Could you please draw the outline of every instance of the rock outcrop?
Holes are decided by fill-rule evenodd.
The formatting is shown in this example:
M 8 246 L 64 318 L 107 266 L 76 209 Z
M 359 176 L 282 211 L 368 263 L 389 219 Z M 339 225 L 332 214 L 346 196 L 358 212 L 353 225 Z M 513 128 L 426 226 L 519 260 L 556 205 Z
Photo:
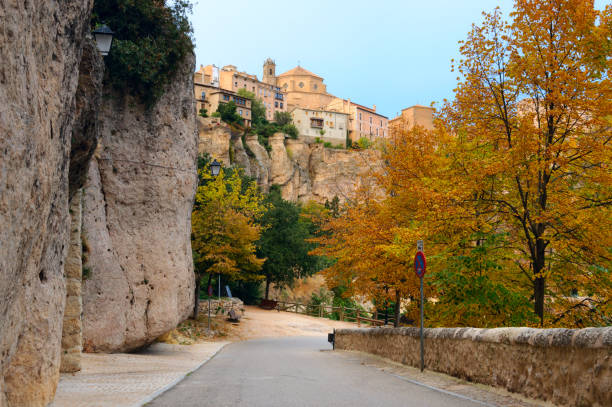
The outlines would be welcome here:
M 368 178 L 367 174 L 381 164 L 380 152 L 374 149 L 362 150 L 349 150 L 326 148 L 321 144 L 310 144 L 301 139 L 291 139 L 278 132 L 269 139 L 269 152 L 259 143 L 256 135 L 246 135 L 244 146 L 240 135 L 232 134 L 230 128 L 224 123 L 215 121 L 213 125 L 199 125 L 200 153 L 205 152 L 221 161 L 230 156 L 231 164 L 244 168 L 246 174 L 256 179 L 262 191 L 267 192 L 271 185 L 279 185 L 284 199 L 292 201 L 314 201 L 322 203 L 337 196 L 342 201 L 349 200 Z
M 85 351 L 102 352 L 127 351 L 147 345 L 188 317 L 193 307 L 194 295 L 194 279 L 190 237 L 190 218 L 197 181 L 195 162 L 197 151 L 197 136 L 192 78 L 194 59 L 192 55 L 185 62 L 158 102 L 149 111 L 133 97 L 112 92 L 105 102 L 99 114 L 100 144 L 92 160 L 85 189 L 83 216 L 83 236 L 88 248 L 86 267 L 90 274 L 83 280 L 83 342 Z
M 43 406 L 52 400 L 59 377 L 62 322 L 65 299 L 63 268 L 68 245 L 70 219 L 68 210 L 69 194 L 68 171 L 76 92 L 84 38 L 88 32 L 92 0 L 67 0 L 63 1 L 37 0 L 26 1 L 9 0 L 0 2 L 0 45 L 0 186 L 0 305 L 0 406 Z
M 197 116 L 197 127 L 199 136 L 198 145 L 198 154 L 206 153 L 205 152 L 221 162 L 225 165 L 229 165 L 230 161 L 230 140 L 232 136 L 230 128 L 223 123 L 220 118 L 204 118 L 200 116 Z

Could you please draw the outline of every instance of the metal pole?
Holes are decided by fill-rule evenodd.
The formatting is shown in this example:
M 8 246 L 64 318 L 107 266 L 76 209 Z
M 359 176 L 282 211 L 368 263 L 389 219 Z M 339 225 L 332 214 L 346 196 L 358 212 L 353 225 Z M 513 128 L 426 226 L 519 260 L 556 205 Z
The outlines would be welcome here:
M 221 289 L 221 281 L 220 272 L 218 275 L 218 297 L 219 301 L 221 297 L 220 293 Z
M 211 297 L 209 294 L 208 299 L 208 330 L 210 334 L 211 328 Z
M 423 330 L 424 306 L 424 302 L 423 297 L 424 299 L 423 290 L 423 277 L 421 277 L 420 280 L 420 294 L 421 298 L 420 317 L 420 350 L 421 362 L 420 369 L 422 373 L 424 369 L 424 347 Z

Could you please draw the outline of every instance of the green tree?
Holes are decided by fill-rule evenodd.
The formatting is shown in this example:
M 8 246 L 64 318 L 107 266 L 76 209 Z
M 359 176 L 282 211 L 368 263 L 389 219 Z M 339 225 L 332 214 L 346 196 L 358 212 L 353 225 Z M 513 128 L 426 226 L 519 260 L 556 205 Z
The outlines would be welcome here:
M 226 103 L 219 103 L 217 110 L 222 120 L 223 121 L 230 124 L 238 124 L 242 125 L 244 123 L 244 119 L 236 112 L 237 106 L 233 101 Z
M 276 111 L 274 117 L 274 121 L 280 126 L 284 126 L 289 124 L 293 124 L 293 120 L 292 116 L 290 112 L 284 112 Z
M 96 25 L 107 24 L 114 32 L 113 46 L 105 60 L 106 68 L 105 82 L 120 91 L 126 91 L 138 97 L 148 106 L 152 106 L 163 92 L 165 87 L 174 77 L 180 65 L 188 54 L 193 53 L 192 30 L 188 16 L 191 10 L 190 2 L 186 0 L 176 0 L 171 3 L 163 0 L 106 0 L 94 2 L 91 21 L 93 29 Z
M 262 271 L 266 278 L 265 296 L 268 300 L 270 283 L 281 286 L 290 285 L 297 277 L 310 275 L 317 271 L 319 262 L 316 256 L 309 255 L 309 251 L 315 246 L 307 240 L 312 237 L 310 229 L 309 220 L 302 216 L 300 206 L 294 203 L 284 200 L 281 196 L 278 186 L 274 186 L 266 199 L 268 208 L 260 221 L 264 228 L 258 244 L 257 254 L 261 258 L 266 258 Z

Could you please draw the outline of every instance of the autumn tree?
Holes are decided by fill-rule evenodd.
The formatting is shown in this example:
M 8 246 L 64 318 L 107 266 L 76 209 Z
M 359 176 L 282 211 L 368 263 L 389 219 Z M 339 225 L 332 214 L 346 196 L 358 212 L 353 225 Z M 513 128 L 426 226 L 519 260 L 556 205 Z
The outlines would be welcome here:
M 611 287 L 609 278 L 612 219 L 611 161 L 612 89 L 609 74 L 612 34 L 610 27 L 611 5 L 601 12 L 594 9 L 593 0 L 517 0 L 509 23 L 504 22 L 498 10 L 485 15 L 484 23 L 474 27 L 461 47 L 462 59 L 458 67 L 462 78 L 457 88 L 454 101 L 445 104 L 441 115 L 443 131 L 454 134 L 457 144 L 452 156 L 454 163 L 461 166 L 466 189 L 471 193 L 471 199 L 459 198 L 475 211 L 475 219 L 487 217 L 508 235 L 507 245 L 516 252 L 514 265 L 532 286 L 534 309 L 543 325 L 546 293 L 568 293 L 562 282 L 572 281 L 580 289 L 593 296 L 593 301 L 608 302 Z M 548 289 L 548 282 L 556 285 Z
M 197 316 L 200 287 L 202 278 L 207 275 L 209 284 L 213 274 L 223 274 L 235 280 L 251 281 L 261 279 L 260 271 L 264 261 L 256 256 L 256 242 L 260 239 L 261 229 L 258 220 L 264 212 L 263 199 L 254 182 L 242 176 L 241 169 L 222 169 L 216 178 L 210 175 L 209 163 L 207 159 L 200 158 L 198 172 L 200 180 L 196 195 L 192 219 L 192 246 L 196 276 L 196 302 L 193 317 Z

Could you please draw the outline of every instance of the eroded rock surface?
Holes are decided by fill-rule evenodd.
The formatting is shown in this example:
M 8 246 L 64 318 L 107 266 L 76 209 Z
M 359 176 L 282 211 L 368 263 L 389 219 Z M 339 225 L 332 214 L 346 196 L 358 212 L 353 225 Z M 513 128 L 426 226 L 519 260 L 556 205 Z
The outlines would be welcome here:
M 364 150 L 346 150 L 327 148 L 320 144 L 309 144 L 301 139 L 291 139 L 279 132 L 269 138 L 269 152 L 259 143 L 256 135 L 248 135 L 245 140 L 246 147 L 239 136 L 229 137 L 230 129 L 224 122 L 215 122 L 214 126 L 199 126 L 200 152 L 207 152 L 214 157 L 231 157 L 231 165 L 236 165 L 245 169 L 245 174 L 255 178 L 262 191 L 267 192 L 271 185 L 279 185 L 284 199 L 304 202 L 312 200 L 321 203 L 332 200 L 336 196 L 342 201 L 352 198 L 365 180 L 367 183 L 369 173 L 381 164 L 380 152 L 374 149 Z M 233 154 L 228 153 L 232 150 Z
M 83 233 L 88 248 L 86 268 L 91 271 L 83 283 L 83 343 L 85 351 L 102 352 L 127 351 L 149 344 L 190 315 L 194 299 L 194 278 L 190 239 L 191 213 L 197 182 L 196 169 L 197 137 L 192 78 L 194 59 L 192 55 L 177 73 L 177 77 L 151 111 L 130 96 L 112 93 L 99 113 L 100 144 L 89 169 L 88 180 L 85 187 Z
M 68 209 L 68 171 L 75 100 L 83 42 L 89 27 L 92 0 L 30 0 L 5 0 L 0 3 L 0 151 L 0 270 L 0 406 L 44 406 L 52 400 L 59 377 L 62 320 L 65 298 L 63 268 L 67 247 L 70 219 Z

